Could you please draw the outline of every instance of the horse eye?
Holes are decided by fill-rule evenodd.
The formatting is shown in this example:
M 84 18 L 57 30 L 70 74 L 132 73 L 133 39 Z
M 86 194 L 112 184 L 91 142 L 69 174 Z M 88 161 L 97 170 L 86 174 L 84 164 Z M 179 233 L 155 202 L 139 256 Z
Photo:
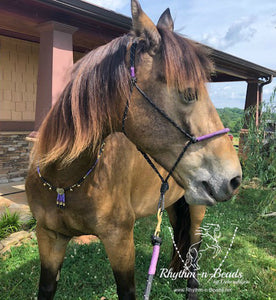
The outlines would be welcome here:
M 187 88 L 184 92 L 180 92 L 181 98 L 185 103 L 189 104 L 194 102 L 198 100 L 198 94 L 197 90 L 195 90 L 191 88 Z
M 157 79 L 158 80 L 163 83 L 167 83 L 167 81 L 163 73 L 160 73 L 156 76 L 158 76 Z

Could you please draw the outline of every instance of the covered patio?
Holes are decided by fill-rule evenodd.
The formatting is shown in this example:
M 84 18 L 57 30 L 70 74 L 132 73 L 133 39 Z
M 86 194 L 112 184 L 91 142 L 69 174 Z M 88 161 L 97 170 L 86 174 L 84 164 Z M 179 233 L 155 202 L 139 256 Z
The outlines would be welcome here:
M 68 79 L 68 73 L 74 62 L 91 50 L 121 35 L 128 33 L 131 27 L 131 19 L 127 17 L 79 0 L 18 0 L 14 1 L 2 0 L 0 4 L 0 136 L 1 143 L 0 151 L 3 155 L 0 164 L 1 169 L 0 180 L 8 181 L 14 178 L 22 179 L 26 170 L 26 161 L 30 146 L 24 142 L 25 137 L 37 131 L 43 119 L 60 94 Z M 251 106 L 258 107 L 262 100 L 262 89 L 265 84 L 269 84 L 276 75 L 275 71 L 217 50 L 209 48 L 214 62 L 216 72 L 212 77 L 213 82 L 245 81 L 247 85 L 246 97 L 244 106 L 245 110 Z M 7 173 L 11 174 L 10 165 L 17 169 L 23 169 L 19 174 L 6 176 Z M 22 157 L 17 153 L 26 153 Z M 258 113 L 256 119 L 258 123 Z

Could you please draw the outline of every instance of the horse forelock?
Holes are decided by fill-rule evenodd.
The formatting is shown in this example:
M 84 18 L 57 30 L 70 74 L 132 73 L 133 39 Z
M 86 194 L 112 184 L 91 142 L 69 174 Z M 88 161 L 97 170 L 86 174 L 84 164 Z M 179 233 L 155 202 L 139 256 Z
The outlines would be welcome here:
M 190 87 L 200 93 L 205 91 L 205 85 L 207 81 L 209 81 L 211 73 L 213 70 L 213 64 L 209 56 L 207 49 L 195 42 L 168 30 L 162 28 L 158 28 L 160 34 L 162 38 L 161 55 L 161 61 L 163 61 L 163 72 L 167 83 L 169 87 L 178 88 L 181 92 Z
M 127 35 L 113 40 L 113 41 L 90 52 L 74 65 L 71 74 L 71 78 L 69 82 L 56 103 L 52 108 L 41 125 L 39 132 L 39 137 L 34 148 L 34 157 L 42 167 L 56 161 L 61 167 L 69 164 L 80 155 L 83 151 L 89 147 L 95 153 L 98 149 L 105 131 L 111 132 L 114 122 L 122 116 L 118 116 L 118 99 L 129 97 L 130 90 L 129 81 L 129 73 L 125 63 L 126 49 L 129 38 Z

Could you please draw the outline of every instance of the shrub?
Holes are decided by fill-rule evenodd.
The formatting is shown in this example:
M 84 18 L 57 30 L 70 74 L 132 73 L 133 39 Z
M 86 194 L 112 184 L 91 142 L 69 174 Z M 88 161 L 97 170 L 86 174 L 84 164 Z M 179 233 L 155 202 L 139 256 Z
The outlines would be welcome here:
M 36 225 L 37 223 L 35 218 L 33 217 L 31 217 L 26 224 L 24 224 L 27 230 L 32 231 L 34 231 L 36 227 Z
M 21 222 L 18 213 L 15 213 L 11 214 L 9 210 L 6 207 L 6 210 L 2 215 L 0 218 L 0 239 L 2 239 L 6 237 L 10 234 L 14 232 L 19 231 L 21 227 Z
M 247 123 L 248 131 L 247 141 L 245 142 L 244 151 L 247 157 L 243 164 L 244 181 L 249 181 L 256 177 L 258 178 L 261 188 L 267 188 L 271 189 L 271 192 L 265 201 L 260 202 L 260 207 L 263 207 L 262 212 L 266 212 L 271 209 L 276 197 L 276 157 L 275 153 L 276 149 L 276 141 L 275 128 L 271 131 L 268 130 L 269 124 L 276 124 L 276 107 L 275 103 L 276 87 L 270 98 L 270 101 L 261 105 L 260 112 L 259 123 L 256 127 L 256 111 L 252 109 L 248 110 L 245 115 L 245 119 Z

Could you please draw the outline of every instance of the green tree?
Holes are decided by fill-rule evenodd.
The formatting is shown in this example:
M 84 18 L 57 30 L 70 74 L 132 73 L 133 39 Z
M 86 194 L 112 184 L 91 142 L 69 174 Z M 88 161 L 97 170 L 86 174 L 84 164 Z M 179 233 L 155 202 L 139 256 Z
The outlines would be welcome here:
M 243 109 L 235 108 L 224 108 L 220 109 L 217 109 L 219 115 L 225 127 L 227 127 L 231 129 L 231 133 L 235 136 L 239 136 L 240 129 L 242 128 L 244 111 Z

